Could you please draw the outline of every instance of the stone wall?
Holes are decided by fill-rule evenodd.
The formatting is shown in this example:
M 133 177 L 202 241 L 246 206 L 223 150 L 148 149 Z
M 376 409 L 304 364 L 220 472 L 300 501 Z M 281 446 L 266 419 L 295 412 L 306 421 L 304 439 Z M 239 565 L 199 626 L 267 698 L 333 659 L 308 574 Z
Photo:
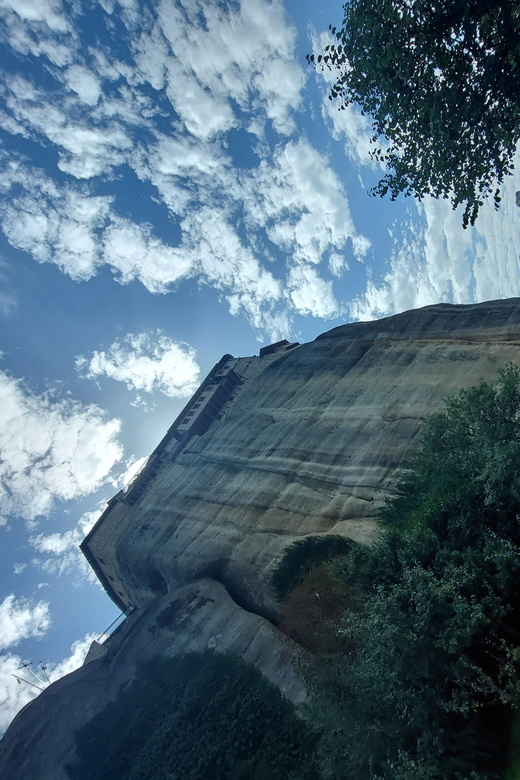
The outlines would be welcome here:
M 270 588 L 270 574 L 285 546 L 308 534 L 337 532 L 367 543 L 377 534 L 377 511 L 413 451 L 419 446 L 423 418 L 441 405 L 444 398 L 483 379 L 492 380 L 508 362 L 520 363 L 520 299 L 470 306 L 437 305 L 376 322 L 345 325 L 291 351 L 275 354 L 272 361 L 251 363 L 249 378 L 204 435 L 191 438 L 173 462 L 165 461 L 136 504 L 118 511 L 117 519 L 95 553 L 106 561 L 107 549 L 127 600 L 138 607 L 109 645 L 107 654 L 49 688 L 14 722 L 0 746 L 0 777 L 7 780 L 65 780 L 64 764 L 73 754 L 73 731 L 106 703 L 133 676 L 136 663 L 156 653 L 169 654 L 208 647 L 237 654 L 254 663 L 295 702 L 306 695 L 295 671 L 300 648 L 279 630 L 279 607 Z

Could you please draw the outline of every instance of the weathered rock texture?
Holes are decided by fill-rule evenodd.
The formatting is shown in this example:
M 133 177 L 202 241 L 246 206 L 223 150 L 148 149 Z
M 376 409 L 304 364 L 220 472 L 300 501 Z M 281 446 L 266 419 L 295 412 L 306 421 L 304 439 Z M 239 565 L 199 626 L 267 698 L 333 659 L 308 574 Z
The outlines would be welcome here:
M 306 534 L 337 532 L 367 543 L 377 534 L 376 513 L 407 459 L 420 442 L 420 422 L 440 405 L 444 398 L 483 379 L 492 380 L 508 362 L 520 363 L 520 299 L 469 306 L 435 305 L 379 321 L 344 325 L 261 366 L 242 386 L 220 419 L 202 436 L 193 438 L 174 462 L 165 462 L 136 505 L 121 510 L 106 533 L 105 545 L 129 600 L 138 607 L 108 644 L 108 654 L 52 685 L 14 721 L 0 746 L 0 777 L 11 780 L 32 778 L 56 780 L 67 777 L 63 765 L 73 754 L 73 730 L 114 697 L 122 684 L 132 678 L 137 661 L 158 654 L 209 647 L 238 654 L 258 665 L 294 702 L 305 696 L 292 664 L 299 648 L 277 629 L 278 607 L 269 585 L 270 572 L 286 545 Z

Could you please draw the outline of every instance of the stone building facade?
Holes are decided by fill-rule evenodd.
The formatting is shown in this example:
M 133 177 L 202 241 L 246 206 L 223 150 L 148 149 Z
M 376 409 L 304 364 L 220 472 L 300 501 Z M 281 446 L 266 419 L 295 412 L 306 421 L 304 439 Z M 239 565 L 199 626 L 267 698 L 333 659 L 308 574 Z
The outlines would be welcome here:
M 224 355 L 209 373 L 170 427 L 163 438 L 134 479 L 111 499 L 102 515 L 81 544 L 81 548 L 107 593 L 117 606 L 125 613 L 145 603 L 164 588 L 164 583 L 159 575 L 150 570 L 137 588 L 134 577 L 130 584 L 118 560 L 118 546 L 127 531 L 139 523 L 141 500 L 146 491 L 152 491 L 159 472 L 164 473 L 193 439 L 202 435 L 227 411 L 239 393 L 243 391 L 248 382 L 285 353 L 300 345 L 283 340 L 262 348 L 259 356 L 236 358 L 229 354 Z M 141 547 L 140 555 L 146 558 L 146 550 Z

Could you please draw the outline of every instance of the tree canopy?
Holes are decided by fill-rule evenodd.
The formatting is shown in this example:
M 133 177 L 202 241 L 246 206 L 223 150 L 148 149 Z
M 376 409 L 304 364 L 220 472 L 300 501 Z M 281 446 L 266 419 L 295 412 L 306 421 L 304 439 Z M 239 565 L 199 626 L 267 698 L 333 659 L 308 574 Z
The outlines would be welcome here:
M 356 102 L 373 120 L 373 157 L 386 163 L 388 171 L 371 193 L 382 196 L 389 193 L 393 201 L 401 193 L 422 199 L 426 195 L 449 198 L 454 208 L 464 203 L 463 225 L 473 224 L 485 199 L 492 195 L 497 209 L 500 201 L 500 186 L 513 169 L 512 159 L 520 133 L 520 0 L 350 0 L 344 6 L 344 18 L 341 28 L 330 27 L 337 43 L 326 46 L 323 54 L 308 56 L 310 61 L 338 71 L 338 77 L 328 97 L 341 101 L 340 109 Z
M 315 736 L 277 688 L 254 667 L 235 657 L 207 651 L 169 658 L 159 657 L 138 667 L 134 681 L 127 686 L 90 721 L 76 732 L 76 760 L 66 768 L 69 776 L 74 780 L 264 780 L 317 780 L 318 775 L 313 758 Z

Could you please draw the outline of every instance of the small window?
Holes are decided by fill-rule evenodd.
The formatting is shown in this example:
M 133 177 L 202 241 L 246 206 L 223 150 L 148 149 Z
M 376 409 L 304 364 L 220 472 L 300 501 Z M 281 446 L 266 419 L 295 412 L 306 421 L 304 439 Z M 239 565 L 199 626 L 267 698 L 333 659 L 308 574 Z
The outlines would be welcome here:
M 103 558 L 99 557 L 99 559 L 98 559 L 100 563 L 105 564 L 105 560 Z
M 114 576 L 108 575 L 108 578 L 113 582 L 115 582 L 114 578 L 112 577 Z

